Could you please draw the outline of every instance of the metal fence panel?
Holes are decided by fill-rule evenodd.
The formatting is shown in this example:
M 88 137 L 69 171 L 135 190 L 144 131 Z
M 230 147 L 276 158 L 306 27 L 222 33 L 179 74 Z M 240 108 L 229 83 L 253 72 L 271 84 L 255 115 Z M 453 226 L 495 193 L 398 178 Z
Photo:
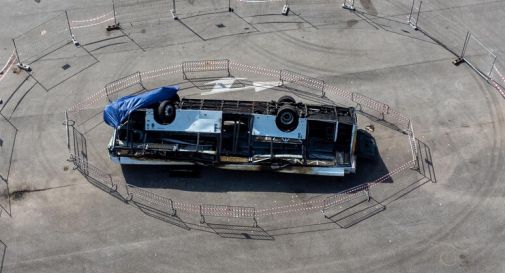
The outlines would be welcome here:
M 87 144 L 85 136 L 81 133 L 74 127 L 72 127 L 73 151 L 73 155 L 75 159 L 79 164 L 75 166 L 77 166 L 82 171 L 84 175 L 88 175 L 88 163 Z
M 341 202 L 345 202 L 346 198 L 352 198 L 357 195 L 368 195 L 368 188 L 389 179 L 394 175 L 408 168 L 413 166 L 414 159 L 389 173 L 374 181 L 325 198 L 324 196 L 316 202 L 311 201 L 292 205 L 276 207 L 257 211 L 254 207 L 219 205 L 202 205 L 196 204 L 174 203 L 171 199 L 131 185 L 125 185 L 128 194 L 133 202 L 157 208 L 162 211 L 175 214 L 175 208 L 182 210 L 200 214 L 202 223 L 206 223 L 205 217 L 222 217 L 230 219 L 252 219 L 257 226 L 256 216 L 280 215 L 291 213 L 298 213 L 323 210 L 336 206 Z M 299 82 L 314 89 L 319 88 L 323 91 L 327 89 L 330 93 L 335 93 L 342 97 L 383 114 L 384 116 L 393 118 L 406 124 L 403 128 L 409 133 L 409 140 L 412 144 L 415 139 L 410 121 L 404 116 L 387 105 L 363 95 L 342 90 L 332 86 L 326 86 L 323 81 L 286 70 L 282 71 L 233 63 L 233 70 L 255 73 L 260 75 L 280 77 L 286 82 Z M 100 94 L 113 95 L 127 87 L 139 83 L 143 84 L 142 79 L 151 79 L 183 72 L 183 74 L 190 73 L 202 73 L 210 71 L 230 71 L 230 60 L 203 60 L 185 62 L 181 65 L 177 65 L 142 73 L 138 72 L 108 84 L 104 89 L 98 91 L 83 103 L 78 104 L 71 108 L 75 112 L 81 112 L 81 109 L 101 98 Z M 87 155 L 86 138 L 72 126 L 71 126 L 70 147 L 76 167 L 85 175 L 93 178 L 108 186 L 103 189 L 114 189 L 115 184 L 110 175 L 87 163 Z M 69 110 L 68 115 L 75 116 L 73 112 Z M 411 146 L 414 158 L 415 148 Z
M 498 60 L 494 63 L 493 70 L 490 76 L 493 79 L 499 84 L 503 87 L 505 88 L 505 65 L 500 62 L 502 61 Z
M 148 206 L 161 211 L 166 212 L 173 216 L 177 215 L 176 214 L 176 210 L 174 206 L 174 202 L 169 198 L 159 195 L 141 188 L 128 184 L 126 184 L 129 197 L 131 201 Z
M 419 14 L 418 20 L 416 23 L 417 28 L 430 38 L 437 42 L 448 50 L 457 55 L 460 54 L 467 30 L 463 24 L 459 20 L 461 19 L 454 14 L 454 9 L 441 9 L 434 5 L 429 5 L 429 2 L 425 1 Z
M 81 45 L 86 46 L 86 45 L 112 39 L 123 34 L 118 31 L 106 31 L 107 26 L 112 25 L 116 22 L 112 5 L 108 6 L 102 6 L 83 9 L 74 9 L 68 11 L 69 21 L 72 32 Z
M 106 95 L 109 101 L 110 102 L 117 99 L 120 92 L 130 87 L 134 86 L 138 84 L 143 87 L 142 82 L 142 77 L 140 72 L 136 72 L 134 73 L 129 75 L 109 83 L 105 85 L 105 89 Z
M 467 38 L 463 49 L 462 58 L 470 65 L 475 69 L 479 71 L 484 77 L 490 77 L 491 73 L 493 72 L 493 68 L 497 59 L 497 57 L 491 49 L 490 49 L 472 33 L 468 32 Z
M 211 60 L 189 61 L 183 62 L 182 65 L 183 78 L 188 79 L 195 75 L 193 73 L 216 72 L 226 72 L 226 76 L 231 76 L 230 69 L 230 61 L 227 59 L 221 59 L 219 60 Z
M 172 7 L 171 0 L 113 0 L 114 8 L 117 21 L 122 24 L 137 22 L 143 22 L 164 19 L 171 19 L 172 17 L 170 11 Z
M 505 70 L 505 66 L 501 64 L 502 63 L 498 60 L 497 60 L 494 65 L 492 71 L 490 75 L 491 83 L 499 92 L 501 94 L 504 99 L 505 97 L 505 76 L 504 72 Z
M 252 219 L 256 224 L 256 211 L 254 207 L 233 206 L 223 205 L 217 205 L 205 204 L 200 206 L 201 223 L 206 223 L 205 217 L 209 216 L 212 217 L 224 217 L 231 218 L 248 219 Z
M 419 18 L 421 10 L 422 5 L 422 1 L 414 0 L 413 0 L 409 16 L 408 22 L 412 28 L 416 29 L 418 28 L 417 25 Z
M 6 118 L 2 115 L 0 115 L 0 175 L 2 180 L 6 181 L 8 177 L 10 170 L 12 155 L 14 147 L 17 134 L 17 128 Z
M 56 16 L 41 24 L 13 39 L 15 44 L 20 62 L 30 64 L 50 53 L 67 44 L 71 41 L 71 37 L 68 26 L 67 18 L 65 12 L 61 12 Z
M 182 65 L 183 73 L 193 72 L 216 71 L 224 70 L 229 71 L 229 67 L 230 61 L 227 59 L 221 59 L 219 60 L 209 60 L 189 61 L 183 62 Z
M 312 77 L 303 75 L 298 73 L 283 69 L 283 70 L 280 71 L 280 80 L 283 85 L 286 82 L 301 86 L 321 92 L 321 96 L 324 96 L 325 81 L 317 79 Z

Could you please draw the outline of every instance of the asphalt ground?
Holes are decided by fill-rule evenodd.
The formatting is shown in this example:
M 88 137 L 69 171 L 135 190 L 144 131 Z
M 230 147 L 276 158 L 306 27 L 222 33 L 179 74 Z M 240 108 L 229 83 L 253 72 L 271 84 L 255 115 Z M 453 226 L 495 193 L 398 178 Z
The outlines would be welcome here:
M 60 31 L 62 9 L 67 9 L 71 20 L 82 21 L 109 13 L 111 7 L 98 1 L 27 2 L 3 1 L 0 13 L 0 58 L 2 65 L 12 52 L 12 38 L 24 33 L 18 41 L 21 57 L 30 62 L 34 72 L 9 73 L 1 81 L 0 97 L 3 101 L 1 131 L 1 180 L 0 254 L 0 272 L 404 272 L 503 272 L 504 235 L 503 136 L 503 97 L 467 65 L 453 66 L 454 52 L 460 51 L 467 30 L 471 30 L 500 57 L 504 48 L 503 31 L 499 26 L 503 16 L 503 1 L 425 1 L 426 10 L 419 22 L 422 29 L 445 44 L 447 49 L 405 23 L 410 10 L 410 1 L 392 2 L 356 1 L 357 13 L 348 12 L 332 1 L 304 2 L 292 1 L 292 15 L 279 16 L 282 2 L 256 3 L 232 2 L 235 12 L 230 14 L 224 1 L 176 2 L 181 21 L 174 21 L 156 5 L 140 7 L 132 13 L 119 9 L 118 18 L 123 19 L 123 32 L 106 33 L 103 28 L 106 24 L 74 29 L 83 46 L 76 49 Z M 319 210 L 258 217 L 258 227 L 252 227 L 251 219 L 208 218 L 206 224 L 201 224 L 198 212 L 179 212 L 177 217 L 159 214 L 123 201 L 87 181 L 68 161 L 64 115 L 65 110 L 90 97 L 107 83 L 139 71 L 148 71 L 199 59 L 229 59 L 239 63 L 294 71 L 318 78 L 341 89 L 361 93 L 389 105 L 411 119 L 418 139 L 420 171 L 408 170 L 371 189 L 371 203 L 359 197 L 327 212 L 329 220 Z M 364 113 L 359 114 L 360 127 L 373 124 L 381 158 L 376 162 L 359 162 L 357 175 L 343 178 L 328 178 L 270 173 L 232 172 L 203 168 L 199 176 L 183 176 L 159 167 L 119 167 L 110 162 L 105 149 L 111 130 L 101 122 L 100 113 L 107 100 L 102 98 L 72 116 L 86 138 L 89 163 L 109 172 L 115 178 L 184 203 L 253 206 L 261 209 L 310 201 L 374 179 L 408 161 L 410 154 L 407 137 Z M 255 92 L 247 90 L 205 96 L 215 85 L 204 80 L 185 81 L 179 73 L 150 80 L 145 88 L 178 83 L 185 87 L 181 94 L 188 97 L 269 100 L 290 92 L 299 100 L 318 102 L 317 95 L 275 88 Z M 259 81 L 272 82 L 273 78 L 244 72 L 234 74 L 245 87 Z M 355 219 L 352 215 L 363 208 L 363 219 Z M 336 96 L 327 94 L 339 104 L 347 104 Z M 56 21 L 32 28 L 56 16 Z M 133 15 L 144 15 L 140 20 L 132 20 Z

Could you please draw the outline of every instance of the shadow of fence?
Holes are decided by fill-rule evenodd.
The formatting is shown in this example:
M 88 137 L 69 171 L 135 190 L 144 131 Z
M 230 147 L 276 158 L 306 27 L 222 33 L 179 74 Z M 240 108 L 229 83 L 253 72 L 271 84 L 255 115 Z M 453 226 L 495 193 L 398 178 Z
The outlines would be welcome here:
M 430 148 L 427 144 L 416 138 L 416 141 L 418 149 L 417 158 L 418 162 L 417 165 L 419 173 L 425 177 L 423 178 L 425 178 L 434 183 L 436 183 L 437 182 L 434 165 L 432 157 L 431 149 Z
M 361 194 L 344 202 L 341 202 L 337 205 L 326 207 L 322 211 L 325 218 L 331 221 L 337 225 L 342 228 L 348 228 L 357 224 L 369 218 L 386 209 L 386 207 L 368 194 L 368 193 L 364 194 Z
M 3 268 L 6 254 L 7 246 L 4 242 L 0 240 L 0 273 L 3 272 Z
M 13 124 L 4 115 L 0 113 L 0 181 L 0 209 L 4 210 L 10 217 L 12 214 L 10 203 L 9 180 L 13 154 L 17 135 L 18 131 L 17 127 Z
M 274 240 L 274 237 L 272 236 L 260 226 L 235 225 L 223 224 L 207 223 L 207 225 L 212 231 L 218 235 L 223 238 L 237 239 L 258 240 Z
M 385 210 L 387 205 L 397 200 L 418 189 L 422 186 L 429 182 L 436 183 L 436 176 L 430 147 L 419 139 L 415 139 L 417 155 L 416 157 L 417 161 L 414 168 L 422 177 L 396 191 L 387 194 L 379 200 L 374 198 L 371 195 L 370 187 L 366 187 L 362 190 L 358 191 L 349 197 L 344 199 L 335 200 L 337 195 L 328 197 L 325 201 L 322 211 L 324 217 L 342 228 L 348 228 L 357 224 Z
M 126 202 L 127 200 L 118 190 L 118 185 L 113 180 L 111 175 L 101 170 L 95 166 L 86 161 L 88 160 L 71 155 L 70 161 L 75 165 L 74 169 L 78 170 L 86 179 L 90 183 L 99 189 L 107 193 L 121 201 Z
M 191 228 L 176 214 L 171 214 L 148 205 L 140 202 L 134 201 L 131 202 L 141 211 L 146 215 L 164 222 L 169 224 L 186 230 L 190 230 Z

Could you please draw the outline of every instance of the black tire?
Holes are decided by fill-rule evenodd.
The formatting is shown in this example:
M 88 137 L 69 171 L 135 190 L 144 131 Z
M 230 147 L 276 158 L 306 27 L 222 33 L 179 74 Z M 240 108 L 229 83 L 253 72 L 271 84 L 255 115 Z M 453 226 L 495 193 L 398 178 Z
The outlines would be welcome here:
M 176 106 L 174 102 L 166 100 L 166 101 L 161 102 L 157 110 L 160 125 L 161 124 L 162 124 L 166 125 L 171 123 L 175 120 L 176 116 Z
M 284 132 L 290 132 L 296 129 L 299 123 L 299 114 L 297 108 L 291 105 L 284 105 L 279 108 L 279 109 L 277 113 L 276 120 L 276 124 L 279 129 Z
M 296 102 L 294 98 L 290 96 L 287 95 L 285 96 L 280 97 L 277 101 L 278 104 L 295 104 Z

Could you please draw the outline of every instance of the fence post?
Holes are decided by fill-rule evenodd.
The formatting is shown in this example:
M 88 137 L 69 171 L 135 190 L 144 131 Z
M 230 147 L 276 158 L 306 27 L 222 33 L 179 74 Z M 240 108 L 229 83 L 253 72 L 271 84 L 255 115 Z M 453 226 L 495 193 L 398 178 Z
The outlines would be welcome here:
M 349 3 L 348 4 L 348 0 L 345 0 L 344 0 L 344 4 L 343 2 L 342 8 L 347 9 L 351 11 L 355 11 L 354 2 L 354 0 L 349 0 L 351 2 Z
M 114 182 L 112 178 L 112 175 L 108 174 L 107 174 L 110 180 L 111 188 L 109 193 L 111 193 L 115 191 L 117 192 L 117 184 L 114 184 Z
M 177 212 L 174 206 L 174 203 L 172 199 L 169 199 L 170 204 L 171 208 L 171 212 L 170 215 L 172 216 L 176 216 L 177 214 Z
M 114 21 L 114 25 L 117 25 L 116 13 L 114 0 L 112 1 L 113 15 Z
M 497 56 L 495 55 L 493 60 L 492 65 L 488 74 L 488 78 L 489 76 L 491 79 L 491 74 L 495 66 L 497 58 Z
M 77 160 L 78 156 L 78 151 L 77 153 L 78 149 L 77 146 L 78 144 L 76 138 L 75 129 L 76 128 L 72 127 L 73 144 L 73 153 Z
M 176 14 L 176 7 L 175 0 L 172 0 L 173 5 L 171 10 L 170 11 L 174 20 L 178 20 L 178 18 Z
M 182 73 L 183 75 L 183 79 L 185 80 L 189 79 L 188 78 L 185 72 L 186 62 L 182 62 L 181 67 Z
M 199 205 L 200 216 L 201 216 L 200 220 L 200 224 L 204 224 L 205 222 L 205 218 L 203 214 L 202 207 L 202 205 Z
M 107 84 L 104 86 L 105 92 L 105 94 L 107 99 L 109 103 L 112 102 L 110 96 L 109 98 L 109 94 Z
M 231 6 L 231 0 L 228 0 L 228 11 L 230 12 L 234 12 L 234 10 Z
M 416 18 L 415 28 L 417 31 L 418 27 L 418 23 L 420 14 L 421 13 L 422 1 L 420 1 L 418 9 L 417 17 Z
M 468 31 L 466 35 L 463 47 L 460 55 L 457 59 L 453 61 L 453 64 L 457 66 L 464 62 L 465 62 L 464 56 L 466 52 L 466 50 L 470 37 L 470 32 Z
M 133 200 L 133 193 L 130 193 L 129 188 L 127 183 L 123 183 L 125 184 L 126 193 L 127 197 L 125 199 L 125 203 L 128 203 Z
M 69 111 L 65 110 L 65 122 L 67 137 L 67 148 L 70 153 L 70 136 L 68 122 L 68 112 Z
M 138 73 L 139 81 L 139 85 L 144 89 L 146 89 L 144 85 L 143 86 L 142 76 L 140 75 L 142 75 L 140 71 L 138 72 L 136 73 Z
M 230 68 L 230 63 L 229 59 L 226 59 L 227 67 L 228 77 L 232 76 L 231 75 Z
M 69 33 L 71 37 L 71 39 L 75 39 L 75 38 L 72 32 L 70 24 L 67 10 L 65 10 L 66 19 L 68 28 L 69 29 Z
M 254 224 L 253 222 L 253 227 L 256 228 L 258 227 L 258 225 L 256 217 L 256 210 L 254 210 L 253 215 L 253 220 Z
M 18 65 L 22 65 L 21 59 L 20 59 L 17 47 L 15 41 L 15 39 L 12 39 L 13 44 L 14 48 L 17 61 Z
M 460 59 L 464 59 L 468 43 L 469 43 L 469 41 L 471 34 L 469 30 L 466 35 L 464 44 L 462 50 L 460 57 Z
M 412 3 L 411 9 L 408 21 L 409 24 L 411 24 L 412 20 L 412 16 L 415 3 L 415 0 L 413 0 Z

